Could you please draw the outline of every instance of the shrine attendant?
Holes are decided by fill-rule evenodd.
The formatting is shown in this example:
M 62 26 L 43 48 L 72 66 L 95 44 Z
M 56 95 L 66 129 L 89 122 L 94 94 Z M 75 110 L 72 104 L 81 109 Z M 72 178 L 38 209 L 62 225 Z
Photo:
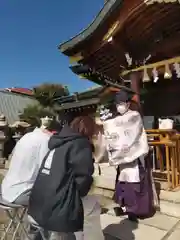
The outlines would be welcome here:
M 153 211 L 153 198 L 151 178 L 150 173 L 146 167 L 144 159 L 144 155 L 148 153 L 148 148 L 147 137 L 143 127 L 142 119 L 139 113 L 135 111 L 130 110 L 131 97 L 129 93 L 122 90 L 116 94 L 115 99 L 115 105 L 117 110 L 117 114 L 115 118 L 104 121 L 104 128 L 107 139 L 107 143 L 109 141 L 109 145 L 107 144 L 109 155 L 110 164 L 116 166 L 117 170 L 116 184 L 115 191 L 115 196 L 116 202 L 120 204 L 122 213 L 128 214 L 129 220 L 137 221 L 138 217 L 143 217 L 151 215 Z M 114 147 L 110 145 L 117 141 L 114 146 Z M 115 127 L 113 131 L 113 126 Z

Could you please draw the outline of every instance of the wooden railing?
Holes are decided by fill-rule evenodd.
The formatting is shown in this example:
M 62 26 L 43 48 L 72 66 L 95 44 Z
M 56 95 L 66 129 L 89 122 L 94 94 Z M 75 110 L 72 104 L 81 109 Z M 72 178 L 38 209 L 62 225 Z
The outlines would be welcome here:
M 162 181 L 167 182 L 167 188 L 169 189 L 173 189 L 179 186 L 180 186 L 180 134 L 179 134 L 174 130 L 169 130 L 149 129 L 151 130 L 146 130 L 148 136 L 148 140 L 149 144 L 151 147 L 151 156 L 153 171 L 154 178 Z

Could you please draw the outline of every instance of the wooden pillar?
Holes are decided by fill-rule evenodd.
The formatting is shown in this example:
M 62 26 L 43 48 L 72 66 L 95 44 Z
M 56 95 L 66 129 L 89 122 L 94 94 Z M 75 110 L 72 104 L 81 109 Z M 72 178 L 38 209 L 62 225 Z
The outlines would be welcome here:
M 131 105 L 132 110 L 138 110 L 141 114 L 142 110 L 141 112 L 140 96 L 139 93 L 140 95 L 140 88 L 141 78 L 139 73 L 137 72 L 133 73 L 132 72 L 130 76 L 131 84 L 131 88 L 134 92 L 138 93 L 134 95 L 132 99 L 133 100 L 132 107 Z

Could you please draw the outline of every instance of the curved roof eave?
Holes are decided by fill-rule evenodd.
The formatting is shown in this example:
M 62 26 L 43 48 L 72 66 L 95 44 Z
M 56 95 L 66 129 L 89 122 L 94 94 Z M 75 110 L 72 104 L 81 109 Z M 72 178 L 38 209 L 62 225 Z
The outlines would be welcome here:
M 67 41 L 59 45 L 58 49 L 63 53 L 68 55 L 68 51 L 75 47 L 79 43 L 84 41 L 93 34 L 93 33 L 100 25 L 104 23 L 104 21 L 108 18 L 110 13 L 111 13 L 121 4 L 123 0 L 110 0 L 106 2 L 104 6 L 91 24 L 84 30 L 74 37 Z

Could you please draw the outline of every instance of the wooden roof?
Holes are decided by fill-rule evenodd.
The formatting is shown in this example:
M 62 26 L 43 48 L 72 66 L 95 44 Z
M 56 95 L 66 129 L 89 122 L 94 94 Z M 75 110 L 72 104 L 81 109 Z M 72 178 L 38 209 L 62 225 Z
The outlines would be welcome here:
M 104 5 L 102 9 L 98 14 L 90 25 L 84 30 L 71 39 L 59 45 L 59 47 L 60 51 L 68 56 L 74 55 L 79 49 L 80 51 L 85 43 L 86 46 L 87 41 L 93 41 L 99 34 L 99 29 L 101 32 L 104 28 L 104 33 L 106 33 L 106 30 L 108 26 L 110 27 L 109 21 L 112 17 L 111 13 L 113 13 L 118 10 L 123 0 L 108 0 Z M 97 34 L 95 37 L 94 34 Z M 103 25 L 105 24 L 106 26 Z
M 72 95 L 68 96 L 59 97 L 54 99 L 54 106 L 55 110 L 59 112 L 68 111 L 76 111 L 88 109 L 95 109 L 92 111 L 95 111 L 100 101 L 100 97 L 99 96 L 102 91 L 104 91 L 104 88 L 100 87 L 93 90 L 91 90 L 85 91 L 81 93 L 76 93 Z
M 93 99 L 88 99 L 77 101 L 75 101 L 64 103 L 60 105 L 55 107 L 55 110 L 58 111 L 74 111 L 81 109 L 88 109 L 92 108 L 96 109 L 98 104 L 100 103 L 100 99 L 98 98 L 91 98 Z
M 66 103 L 70 103 L 71 102 L 84 100 L 94 98 L 101 95 L 101 93 L 103 93 L 106 89 L 106 87 L 103 87 L 99 86 L 99 87 L 81 92 L 72 94 L 73 95 L 59 97 L 55 97 L 54 100 L 55 103 L 61 105 Z
M 114 79 L 108 76 L 103 74 L 103 73 L 96 71 L 95 70 L 90 68 L 86 65 L 75 65 L 70 67 L 73 72 L 78 75 L 82 78 L 88 79 L 98 84 L 102 84 L 103 81 L 103 85 L 104 85 L 111 90 L 109 91 L 114 91 L 116 88 L 116 91 L 120 91 L 118 90 L 123 89 L 129 92 L 131 92 L 136 93 L 130 88 L 125 86 L 124 83 L 123 79 L 119 76 L 119 79 Z
M 110 0 L 105 3 L 103 8 L 91 25 L 81 33 L 69 41 L 59 46 L 62 53 L 75 59 L 73 60 L 96 70 L 119 81 L 119 75 L 122 71 L 142 65 L 145 61 L 148 63 L 159 61 L 180 55 L 180 41 L 178 41 L 180 34 L 180 5 L 178 0 L 176 2 L 168 3 L 162 0 L 161 3 L 156 3 L 148 4 L 153 1 L 141 0 L 132 0 L 128 1 L 118 0 Z M 132 60 L 132 64 L 129 64 L 127 60 L 128 55 Z
M 58 97 L 54 98 L 54 104 L 55 110 L 60 112 L 63 111 L 76 111 L 80 109 L 84 109 L 83 110 L 87 109 L 88 111 L 91 109 L 94 111 L 97 107 L 97 105 L 103 103 L 111 101 L 114 97 L 115 92 L 119 91 L 120 88 L 126 89 L 128 91 L 134 94 L 134 93 L 130 88 L 115 83 L 110 84 L 103 87 L 100 86 L 83 92 L 77 93 L 75 93 L 69 96 Z M 102 80 L 106 77 L 101 74 L 96 72 L 94 72 L 90 69 L 84 67 L 86 66 L 77 66 L 73 71 L 77 72 L 76 73 L 76 74 L 80 74 L 86 76 L 87 73 L 91 79 L 94 78 L 99 78 L 98 74 L 99 74 Z M 108 76 L 107 81 L 111 81 Z M 105 83 L 106 79 L 102 81 L 104 81 Z

